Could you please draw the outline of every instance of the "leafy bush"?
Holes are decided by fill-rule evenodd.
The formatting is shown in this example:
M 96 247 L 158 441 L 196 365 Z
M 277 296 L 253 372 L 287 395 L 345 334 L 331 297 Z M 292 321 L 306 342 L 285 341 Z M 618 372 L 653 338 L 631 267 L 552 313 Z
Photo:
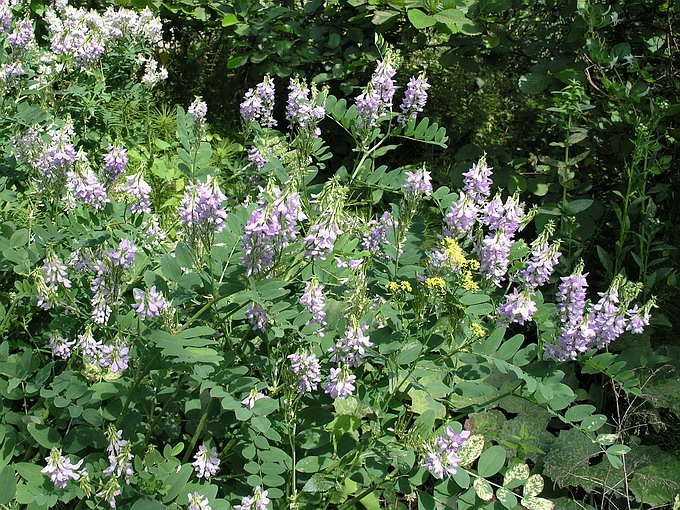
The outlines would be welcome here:
M 0 504 L 10 507 L 227 508 L 411 508 L 569 508 L 586 493 L 599 501 L 627 498 L 657 506 L 672 501 L 680 481 L 661 468 L 678 462 L 657 448 L 627 440 L 625 417 L 605 412 L 595 385 L 586 391 L 589 376 L 612 384 L 621 399 L 650 399 L 634 370 L 644 363 L 607 352 L 610 346 L 641 339 L 655 303 L 616 270 L 605 292 L 589 296 L 585 267 L 555 233 L 567 231 L 560 221 L 549 222 L 514 193 L 498 190 L 485 155 L 467 167 L 458 190 L 435 184 L 425 164 L 386 165 L 404 143 L 447 148 L 447 129 L 421 115 L 433 84 L 420 74 L 397 89 L 394 52 L 383 51 L 368 84 L 349 100 L 298 78 L 289 81 L 285 107 L 276 92 L 280 80 L 267 75 L 239 102 L 247 154 L 210 133 L 207 104 L 199 97 L 175 110 L 155 101 L 149 86 L 166 74 L 155 59 L 161 24 L 149 11 L 108 10 L 104 15 L 59 4 L 46 12 L 46 39 L 33 41 L 34 31 L 18 8 L 1 3 L 3 120 L 0 330 L 1 443 Z M 584 104 L 576 84 L 553 111 L 558 125 L 572 137 L 574 106 Z M 585 199 L 565 200 L 568 215 L 584 211 Z M 561 193 L 570 192 L 568 166 L 559 168 Z

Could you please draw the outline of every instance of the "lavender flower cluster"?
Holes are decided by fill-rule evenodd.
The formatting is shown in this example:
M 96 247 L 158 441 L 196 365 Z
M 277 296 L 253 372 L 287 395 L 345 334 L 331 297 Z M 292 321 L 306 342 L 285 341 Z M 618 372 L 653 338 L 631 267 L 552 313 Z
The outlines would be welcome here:
M 622 277 L 617 277 L 606 292 L 599 293 L 600 298 L 596 303 L 588 302 L 586 296 L 588 286 L 586 274 L 582 274 L 582 269 L 580 265 L 572 275 L 561 278 L 556 304 L 559 316 L 559 331 L 554 343 L 545 345 L 544 358 L 559 361 L 575 360 L 579 354 L 590 350 L 603 348 L 627 331 L 640 335 L 651 320 L 651 309 L 654 305 L 653 299 L 640 308 L 637 304 L 628 308 L 639 292 L 639 286 L 627 281 Z
M 128 40 L 150 45 L 158 44 L 162 39 L 162 23 L 147 7 L 141 12 L 125 9 L 116 9 L 110 8 L 103 14 L 81 8 L 76 8 L 66 5 L 60 5 L 57 10 L 49 9 L 44 13 L 50 35 L 51 49 L 54 54 L 73 59 L 78 67 L 91 67 L 103 56 L 107 49 Z
M 291 79 L 289 85 L 289 94 L 286 107 L 286 119 L 289 121 L 291 128 L 297 125 L 303 130 L 310 131 L 314 137 L 320 136 L 320 130 L 315 126 L 325 117 L 325 110 L 323 106 L 314 106 L 309 97 L 310 90 L 306 84 L 296 79 Z
M 268 75 L 254 88 L 250 88 L 245 95 L 240 107 L 240 112 L 242 117 L 247 123 L 256 122 L 268 127 L 272 127 L 277 125 L 277 121 L 273 118 L 273 112 L 275 97 L 275 86 L 272 78 Z
M 255 275 L 265 273 L 273 267 L 276 255 L 291 244 L 298 235 L 298 223 L 308 218 L 301 209 L 299 193 L 275 188 L 271 192 L 271 203 L 267 199 L 263 189 L 261 190 L 257 205 L 244 229 L 244 233 L 241 240 L 244 255 L 242 259 L 248 275 Z
M 180 222 L 183 226 L 183 232 L 191 245 L 195 245 L 202 240 L 209 239 L 216 232 L 224 231 L 227 214 L 222 204 L 226 200 L 226 196 L 222 193 L 216 180 L 209 175 L 205 183 L 199 181 L 191 182 L 185 190 L 183 198 L 178 208 Z
M 428 445 L 428 450 L 425 458 L 422 463 L 422 466 L 427 469 L 438 479 L 443 479 L 444 477 L 456 474 L 460 460 L 458 456 L 458 452 L 460 448 L 470 437 L 470 432 L 465 430 L 458 434 L 454 432 L 453 428 L 449 426 L 444 436 L 438 436 L 432 444 Z
M 446 236 L 458 239 L 466 237 L 473 243 L 473 250 L 478 256 L 480 263 L 480 273 L 494 284 L 499 285 L 505 277 L 508 270 L 510 248 L 514 241 L 515 236 L 525 219 L 524 204 L 520 202 L 517 195 L 509 196 L 504 203 L 499 194 L 490 201 L 492 168 L 488 167 L 484 155 L 468 172 L 464 173 L 464 187 L 458 199 L 451 207 L 445 218 L 447 227 Z M 470 234 L 478 222 L 483 236 L 481 242 Z

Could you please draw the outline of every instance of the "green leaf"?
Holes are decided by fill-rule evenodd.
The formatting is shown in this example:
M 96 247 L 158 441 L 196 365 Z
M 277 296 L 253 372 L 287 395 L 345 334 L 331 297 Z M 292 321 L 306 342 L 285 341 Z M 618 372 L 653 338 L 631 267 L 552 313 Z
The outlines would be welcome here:
M 415 28 L 420 29 L 430 27 L 435 25 L 437 21 L 434 17 L 426 14 L 419 9 L 408 9 L 407 16 Z
M 49 426 L 30 423 L 27 428 L 31 436 L 42 446 L 46 448 L 57 448 L 60 446 L 61 438 L 60 434 L 55 430 Z
M 327 492 L 335 487 L 335 481 L 328 479 L 322 474 L 316 473 L 306 482 L 302 490 L 305 492 L 316 493 L 320 493 Z
M 473 486 L 478 497 L 484 501 L 490 501 L 494 496 L 494 492 L 489 482 L 481 478 L 478 478 L 473 482 Z
M 477 466 L 478 474 L 482 477 L 487 478 L 493 476 L 501 470 L 506 460 L 506 453 L 504 448 L 500 446 L 492 446 L 492 447 L 484 451 L 479 459 Z
M 517 498 L 514 493 L 507 489 L 503 487 L 496 490 L 496 496 L 503 506 L 508 509 L 512 509 L 516 507 L 517 503 Z
M 578 199 L 580 200 L 575 200 L 568 203 L 566 211 L 570 215 L 574 215 L 581 212 L 586 210 L 591 207 L 595 200 L 589 199 Z
M 227 63 L 227 68 L 230 69 L 234 69 L 242 66 L 247 62 L 249 57 L 245 55 L 240 55 L 242 56 L 237 56 L 230 59 Z
M 524 340 L 523 335 L 518 334 L 505 341 L 500 347 L 497 352 L 495 356 L 498 359 L 503 360 L 507 360 L 513 357 L 517 352 L 521 346 Z
M 221 20 L 222 27 L 226 27 L 231 26 L 238 23 L 238 19 L 234 14 L 230 13 L 223 17 L 222 22 Z
M 547 76 L 539 73 L 529 73 L 521 76 L 519 79 L 518 84 L 521 91 L 527 94 L 536 94 L 543 91 L 547 87 L 549 80 Z
M 565 414 L 565 419 L 571 422 L 580 422 L 591 415 L 596 410 L 595 406 L 586 404 L 582 405 L 577 405 L 569 408 Z
M 16 493 L 16 477 L 14 468 L 10 466 L 6 466 L 0 473 L 0 505 L 7 505 L 13 501 Z
M 149 499 L 147 498 L 143 498 L 138 500 L 132 505 L 131 510 L 162 510 L 166 508 L 166 505 L 158 501 Z
M 680 462 L 674 459 L 664 462 L 654 463 L 635 469 L 632 479 L 630 483 L 630 488 L 638 502 L 648 504 L 655 507 L 664 505 L 672 502 L 676 494 L 680 493 Z
M 318 473 L 323 470 L 333 465 L 333 461 L 330 457 L 314 456 L 308 456 L 299 460 L 296 465 L 296 470 L 303 473 Z

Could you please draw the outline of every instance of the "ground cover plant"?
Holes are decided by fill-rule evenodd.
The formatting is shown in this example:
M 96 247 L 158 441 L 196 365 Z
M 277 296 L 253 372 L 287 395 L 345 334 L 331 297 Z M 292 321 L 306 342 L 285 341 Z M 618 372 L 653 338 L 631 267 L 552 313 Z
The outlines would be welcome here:
M 189 16 L 269 40 L 304 13 L 317 13 L 321 24 L 363 13 L 350 41 L 367 31 L 366 19 L 385 29 L 355 67 L 369 69 L 363 82 L 343 68 L 337 87 L 323 68 L 345 41 L 341 27 L 327 27 L 329 50 L 311 55 L 308 77 L 304 59 L 252 68 L 232 112 L 214 119 L 238 118 L 238 143 L 224 139 L 210 123 L 211 102 L 198 95 L 177 106 L 159 91 L 172 76 L 162 61 L 174 50 L 155 3 L 81 6 L 0 0 L 0 188 L 2 219 L 0 234 L 0 504 L 3 508 L 258 509 L 296 508 L 495 509 L 653 508 L 680 504 L 680 461 L 673 450 L 643 434 L 676 407 L 673 345 L 655 350 L 649 338 L 665 324 L 654 291 L 661 281 L 672 287 L 673 266 L 654 254 L 675 250 L 653 218 L 667 188 L 647 188 L 647 180 L 670 167 L 659 131 L 671 106 L 640 112 L 624 177 L 625 191 L 616 194 L 613 249 L 587 248 L 594 231 L 589 178 L 575 173 L 592 149 L 580 147 L 591 104 L 578 79 L 558 89 L 546 114 L 559 156 L 543 160 L 542 176 L 525 175 L 522 164 L 491 147 L 452 147 L 448 128 L 428 115 L 428 102 L 440 84 L 428 76 L 429 65 L 413 66 L 387 31 L 399 15 L 415 28 L 446 32 L 455 9 L 460 30 L 475 36 L 501 7 L 462 11 L 458 7 L 425 5 L 381 11 L 362 1 L 332 9 L 317 2 L 285 6 L 212 5 L 207 19 L 196 2 L 185 2 Z M 253 49 L 232 56 L 223 73 L 254 62 L 262 55 Z M 451 179 L 435 163 L 455 150 Z M 593 6 L 578 12 L 596 20 L 612 14 Z M 307 55 L 304 41 L 295 39 L 296 55 Z M 631 216 L 650 220 L 634 229 Z

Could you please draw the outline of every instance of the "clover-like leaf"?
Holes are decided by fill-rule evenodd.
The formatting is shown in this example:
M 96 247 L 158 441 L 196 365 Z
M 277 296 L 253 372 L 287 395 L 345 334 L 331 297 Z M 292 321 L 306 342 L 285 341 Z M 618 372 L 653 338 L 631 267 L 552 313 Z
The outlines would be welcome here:
M 489 501 L 493 499 L 494 493 L 493 489 L 489 483 L 489 482 L 482 478 L 478 478 L 474 480 L 473 486 L 478 497 L 485 501 Z
M 469 437 L 467 441 L 463 445 L 458 452 L 458 456 L 461 460 L 461 466 L 467 466 L 471 464 L 480 456 L 484 448 L 484 437 L 480 435 L 474 435 Z
M 516 480 L 522 482 L 528 479 L 530 475 L 530 470 L 528 465 L 523 463 L 518 463 L 509 467 L 504 475 L 503 484 L 505 486 Z
M 527 496 L 521 500 L 521 504 L 529 510 L 554 510 L 556 504 L 546 499 L 533 496 Z
M 544 480 L 542 476 L 538 474 L 530 475 L 525 484 L 523 493 L 525 497 L 530 496 L 537 496 L 543 490 L 544 486 Z
M 496 494 L 497 498 L 505 508 L 511 509 L 517 507 L 517 498 L 513 492 L 504 487 L 497 489 Z

